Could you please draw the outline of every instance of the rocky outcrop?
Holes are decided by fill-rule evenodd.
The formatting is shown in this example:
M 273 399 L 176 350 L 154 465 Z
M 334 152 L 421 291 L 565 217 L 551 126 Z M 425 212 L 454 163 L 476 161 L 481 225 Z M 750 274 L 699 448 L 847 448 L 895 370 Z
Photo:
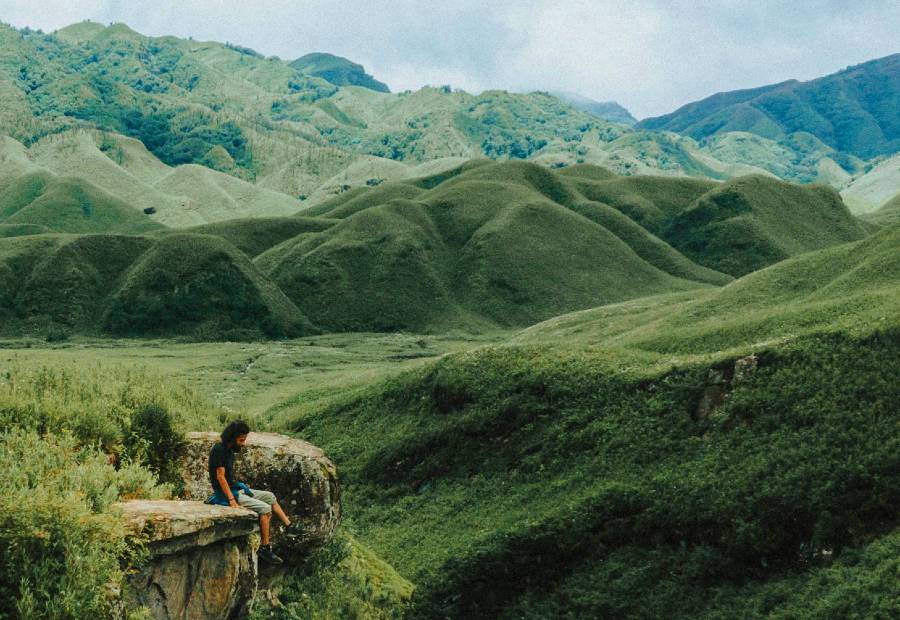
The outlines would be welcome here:
M 734 387 L 750 378 L 756 371 L 758 367 L 758 358 L 755 354 L 736 360 L 732 366 L 727 366 L 709 369 L 706 385 L 693 415 L 694 420 L 701 420 L 710 416 L 724 404 Z
M 152 618 L 169 620 L 208 619 L 234 619 L 247 616 L 257 588 L 256 536 L 257 516 L 248 510 L 208 505 L 194 501 L 151 501 L 135 500 L 117 504 L 131 533 L 146 540 L 149 558 L 137 571 L 128 576 L 122 598 L 125 608 L 131 611 L 146 606 Z
M 185 499 L 166 501 L 130 501 L 117 504 L 132 534 L 147 540 L 148 560 L 128 577 L 121 596 L 123 612 L 146 607 L 152 618 L 162 620 L 233 620 L 245 617 L 257 596 L 275 597 L 283 569 L 268 567 L 260 572 L 257 562 L 258 518 L 251 510 L 203 504 L 211 493 L 207 466 L 209 450 L 218 439 L 218 433 L 188 433 L 188 449 L 179 464 L 185 484 Z M 272 527 L 272 540 L 277 552 L 288 562 L 301 560 L 308 552 L 330 540 L 341 518 L 340 492 L 335 467 L 320 449 L 306 442 L 271 433 L 251 433 L 246 446 L 236 461 L 235 474 L 252 487 L 273 491 L 292 520 L 303 525 L 304 535 L 295 538 L 279 537 L 279 528 Z
M 279 536 L 280 528 L 273 527 L 272 541 L 276 551 L 287 561 L 302 559 L 308 552 L 330 539 L 341 518 L 340 490 L 335 466 L 319 448 L 307 442 L 278 434 L 252 432 L 235 463 L 235 477 L 254 488 L 272 491 L 290 519 L 303 525 L 304 536 L 289 539 Z M 213 444 L 220 440 L 217 432 L 194 432 L 187 435 L 188 445 L 181 467 L 186 499 L 205 500 L 211 493 L 208 471 L 208 456 Z

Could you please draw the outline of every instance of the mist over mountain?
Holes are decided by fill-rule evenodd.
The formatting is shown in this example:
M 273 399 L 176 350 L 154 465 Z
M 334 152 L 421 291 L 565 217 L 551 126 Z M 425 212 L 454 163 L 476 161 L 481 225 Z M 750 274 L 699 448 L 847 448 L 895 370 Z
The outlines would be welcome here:
M 575 107 L 603 119 L 628 125 L 633 126 L 638 122 L 629 111 L 615 101 L 600 102 L 574 93 L 563 91 L 551 91 L 551 93 Z

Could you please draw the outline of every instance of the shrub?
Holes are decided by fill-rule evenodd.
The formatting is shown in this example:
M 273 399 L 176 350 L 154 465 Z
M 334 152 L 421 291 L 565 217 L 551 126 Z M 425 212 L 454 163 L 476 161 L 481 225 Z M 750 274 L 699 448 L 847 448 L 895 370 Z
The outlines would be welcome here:
M 156 402 L 138 407 L 131 415 L 131 431 L 126 440 L 126 452 L 138 461 L 146 466 L 158 476 L 161 481 L 173 484 L 177 487 L 181 485 L 181 477 L 177 467 L 177 461 L 185 449 L 186 443 L 181 432 L 176 428 L 173 417 L 165 407 Z
M 169 487 L 159 486 L 151 472 L 132 464 L 117 470 L 107 463 L 105 455 L 94 447 L 82 446 L 71 433 L 43 437 L 31 430 L 13 429 L 0 435 L 0 508 L 0 616 L 26 619 L 105 618 L 114 616 L 114 593 L 124 574 L 120 560 L 127 566 L 141 558 L 138 550 L 127 545 L 123 523 L 109 507 L 120 498 L 161 498 L 170 495 Z
M 45 338 L 45 341 L 49 343 L 62 342 L 69 340 L 71 334 L 67 328 L 55 325 L 48 328 Z

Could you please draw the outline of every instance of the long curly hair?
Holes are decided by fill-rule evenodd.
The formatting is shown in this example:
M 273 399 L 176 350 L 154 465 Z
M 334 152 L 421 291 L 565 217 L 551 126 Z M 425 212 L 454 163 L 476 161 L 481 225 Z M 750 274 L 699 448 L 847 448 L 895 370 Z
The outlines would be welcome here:
M 250 433 L 250 428 L 248 424 L 242 420 L 236 420 L 229 423 L 221 433 L 221 440 L 223 445 L 231 447 L 238 436 Z

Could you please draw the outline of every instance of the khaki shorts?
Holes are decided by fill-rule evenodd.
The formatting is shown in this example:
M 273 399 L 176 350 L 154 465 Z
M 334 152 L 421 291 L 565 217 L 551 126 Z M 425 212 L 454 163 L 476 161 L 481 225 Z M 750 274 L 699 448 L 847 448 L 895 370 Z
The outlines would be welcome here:
M 277 501 L 275 496 L 272 492 L 260 490 L 251 489 L 253 496 L 251 497 L 242 491 L 238 492 L 236 498 L 240 506 L 250 509 L 259 515 L 264 515 L 271 512 L 271 506 Z

